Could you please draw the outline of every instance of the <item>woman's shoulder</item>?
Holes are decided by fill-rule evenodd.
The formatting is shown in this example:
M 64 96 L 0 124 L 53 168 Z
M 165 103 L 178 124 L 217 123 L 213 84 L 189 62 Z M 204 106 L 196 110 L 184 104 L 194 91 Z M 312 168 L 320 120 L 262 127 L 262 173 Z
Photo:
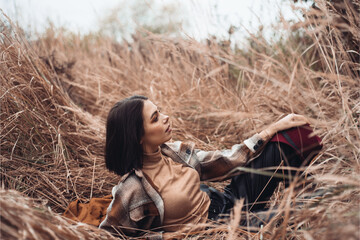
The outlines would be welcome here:
M 181 144 L 184 142 L 180 141 L 176 141 L 174 142 L 167 142 L 163 144 L 159 147 L 161 147 L 161 150 L 163 150 L 167 148 L 169 148 L 174 151 L 177 152 L 179 152 Z
M 118 184 L 113 187 L 112 192 L 113 197 L 121 199 L 122 202 L 126 202 L 126 205 L 139 205 L 135 202 L 151 202 L 151 198 L 149 196 L 149 190 L 146 183 L 145 185 L 144 183 L 146 180 L 143 180 L 144 176 L 141 170 L 133 170 L 127 174 L 122 177 Z
M 167 142 L 161 145 L 162 152 L 165 152 L 169 149 L 181 156 L 186 154 L 188 155 L 193 151 L 195 147 L 195 143 L 190 141 L 175 141 L 173 142 Z
M 136 170 L 133 170 L 128 173 L 122 176 L 118 184 L 113 187 L 112 192 L 112 193 L 114 197 L 116 193 L 122 193 L 122 191 L 126 191 L 128 192 L 140 190 L 142 188 L 142 184 L 141 179 L 135 171 Z

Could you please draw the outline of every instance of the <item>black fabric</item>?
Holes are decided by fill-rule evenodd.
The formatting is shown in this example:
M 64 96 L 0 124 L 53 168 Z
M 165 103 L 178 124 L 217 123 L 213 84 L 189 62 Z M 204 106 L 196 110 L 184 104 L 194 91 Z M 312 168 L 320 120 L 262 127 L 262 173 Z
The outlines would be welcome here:
M 225 187 L 224 193 L 218 192 L 209 194 L 211 201 L 209 209 L 209 219 L 216 220 L 219 216 L 219 214 L 228 214 L 233 207 L 236 200 L 241 198 L 245 199 L 243 210 L 254 211 L 258 211 L 263 210 L 267 202 L 273 193 L 279 182 L 284 180 L 283 179 L 254 173 L 243 173 L 243 174 L 233 177 L 230 184 Z M 261 169 L 271 167 L 283 166 L 300 167 L 302 163 L 301 159 L 299 158 L 294 149 L 287 145 L 282 143 L 269 142 L 264 148 L 263 152 L 246 167 L 254 169 Z M 277 173 L 289 175 L 289 171 L 278 170 Z M 295 175 L 295 171 L 290 173 Z M 288 184 L 287 180 L 284 181 Z M 270 171 L 274 172 L 275 170 Z
M 207 193 L 211 200 L 208 213 L 208 219 L 215 220 L 218 218 L 219 214 L 226 212 L 226 201 L 227 201 L 223 193 L 222 193 L 214 188 L 208 186 L 204 184 L 201 184 L 200 187 L 201 190 Z

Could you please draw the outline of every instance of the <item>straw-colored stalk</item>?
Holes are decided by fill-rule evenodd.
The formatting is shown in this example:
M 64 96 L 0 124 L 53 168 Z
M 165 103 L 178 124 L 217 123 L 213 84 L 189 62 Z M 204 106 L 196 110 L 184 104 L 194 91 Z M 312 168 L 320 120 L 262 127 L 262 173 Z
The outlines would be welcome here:
M 205 44 L 191 40 L 176 39 L 144 32 L 135 34 L 132 41 L 119 43 L 105 37 L 94 34 L 80 36 L 60 30 L 51 29 L 34 41 L 28 41 L 22 31 L 14 27 L 5 14 L 1 16 L 0 63 L 1 137 L 1 188 L 18 190 L 28 197 L 42 200 L 43 206 L 48 206 L 55 212 L 62 213 L 70 201 L 80 198 L 87 199 L 109 194 L 120 178 L 105 169 L 103 155 L 105 128 L 105 121 L 108 111 L 116 101 L 134 94 L 146 95 L 170 115 L 173 126 L 173 140 L 194 141 L 197 147 L 207 150 L 221 149 L 240 142 L 286 114 L 293 112 L 307 116 L 311 121 L 315 131 L 323 139 L 324 149 L 306 170 L 307 180 L 300 176 L 287 190 L 280 187 L 276 190 L 269 205 L 278 209 L 278 216 L 257 233 L 253 234 L 243 227 L 236 228 L 237 214 L 228 222 L 210 224 L 204 231 L 193 234 L 193 238 L 225 238 L 320 239 L 359 239 L 360 211 L 360 155 L 360 138 L 359 121 L 360 115 L 359 46 L 359 1 L 346 1 L 333 5 L 327 0 L 316 1 L 318 9 L 303 10 L 304 20 L 292 25 L 284 21 L 283 25 L 289 32 L 288 39 L 270 43 L 260 36 L 251 35 L 249 49 L 232 51 L 215 41 L 209 41 Z M 20 235 L 10 228 L 2 229 L 2 233 L 22 238 L 39 234 L 40 229 L 34 222 L 35 218 L 15 216 L 15 209 L 19 208 L 15 201 L 6 201 L 0 196 L 4 203 L 1 207 L 2 215 L 16 218 L 16 229 L 30 235 Z M 330 194 L 315 200 L 301 200 L 303 196 L 321 188 L 329 190 Z M 207 183 L 221 190 L 227 183 Z M 58 228 L 44 231 L 57 235 Z M 56 224 L 62 227 L 66 224 L 59 220 Z M 24 214 L 33 211 L 27 206 Z M 242 212 L 240 217 L 245 217 L 247 213 Z M 185 233 L 174 233 L 181 237 Z M 299 207 L 299 200 L 305 203 Z

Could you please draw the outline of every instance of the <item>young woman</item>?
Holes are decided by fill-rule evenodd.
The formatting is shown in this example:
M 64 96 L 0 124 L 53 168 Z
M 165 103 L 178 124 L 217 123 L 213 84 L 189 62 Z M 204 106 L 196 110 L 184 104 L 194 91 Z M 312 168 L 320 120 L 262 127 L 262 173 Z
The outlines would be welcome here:
M 292 114 L 272 124 L 264 130 L 239 144 L 234 145 L 231 149 L 219 151 L 202 151 L 194 148 L 194 144 L 179 142 L 167 143 L 172 137 L 172 128 L 169 116 L 161 113 L 156 105 L 144 96 L 133 96 L 116 103 L 109 113 L 106 128 L 106 146 L 105 153 L 106 167 L 122 177 L 119 183 L 112 190 L 113 199 L 107 210 L 107 215 L 100 227 L 116 233 L 123 233 L 133 235 L 149 232 L 149 230 L 162 231 L 176 231 L 190 225 L 194 225 L 205 222 L 209 219 L 215 220 L 221 215 L 229 213 L 237 199 L 245 198 L 245 208 L 252 211 L 264 208 L 266 204 L 280 180 L 279 178 L 257 174 L 240 172 L 236 167 L 261 168 L 285 166 L 299 167 L 304 163 L 292 147 L 282 143 L 267 142 L 277 132 L 310 123 L 304 116 Z M 203 180 L 223 180 L 231 177 L 231 183 L 225 188 L 224 192 L 220 192 L 199 183 Z

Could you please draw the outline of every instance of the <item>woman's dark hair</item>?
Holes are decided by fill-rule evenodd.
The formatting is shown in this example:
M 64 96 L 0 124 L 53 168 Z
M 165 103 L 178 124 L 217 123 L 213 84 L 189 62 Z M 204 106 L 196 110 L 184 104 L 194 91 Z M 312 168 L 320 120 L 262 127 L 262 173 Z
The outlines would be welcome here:
M 129 172 L 133 169 L 138 169 L 142 167 L 143 151 L 141 143 L 140 145 L 141 138 L 144 134 L 143 115 L 142 115 L 144 103 L 148 98 L 143 96 L 135 95 L 117 102 L 109 112 L 106 125 L 106 134 L 105 157 L 106 167 L 119 175 L 123 175 Z

